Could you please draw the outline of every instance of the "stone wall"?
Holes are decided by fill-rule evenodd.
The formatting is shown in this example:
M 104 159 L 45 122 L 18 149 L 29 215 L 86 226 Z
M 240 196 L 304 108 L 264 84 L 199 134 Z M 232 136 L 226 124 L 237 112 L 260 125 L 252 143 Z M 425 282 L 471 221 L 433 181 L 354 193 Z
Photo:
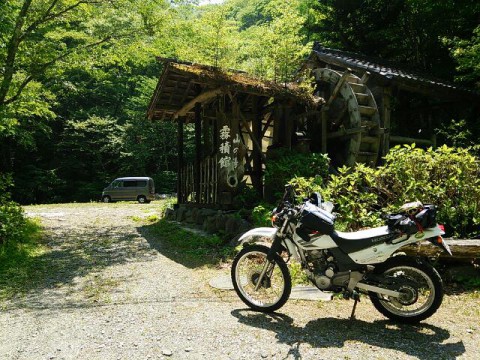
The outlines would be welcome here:
M 218 210 L 202 208 L 190 207 L 182 203 L 176 210 L 171 209 L 167 209 L 165 216 L 166 219 L 173 220 L 184 223 L 201 227 L 205 231 L 212 234 L 217 234 L 233 240 L 253 227 L 246 220 L 242 219 L 235 213 Z

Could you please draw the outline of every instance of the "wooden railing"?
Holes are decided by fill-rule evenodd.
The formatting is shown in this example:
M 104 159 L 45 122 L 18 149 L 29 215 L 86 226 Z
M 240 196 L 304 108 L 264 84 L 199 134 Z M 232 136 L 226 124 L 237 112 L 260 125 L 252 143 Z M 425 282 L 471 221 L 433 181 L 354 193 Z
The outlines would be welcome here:
M 199 186 L 196 186 L 195 168 L 194 164 L 189 164 L 182 168 L 180 174 L 181 178 L 180 191 L 180 196 L 179 198 L 181 203 L 217 204 L 218 182 L 218 164 L 216 155 L 204 159 L 200 164 L 199 171 L 200 169 L 199 177 Z M 195 189 L 199 188 L 199 194 L 198 198 Z

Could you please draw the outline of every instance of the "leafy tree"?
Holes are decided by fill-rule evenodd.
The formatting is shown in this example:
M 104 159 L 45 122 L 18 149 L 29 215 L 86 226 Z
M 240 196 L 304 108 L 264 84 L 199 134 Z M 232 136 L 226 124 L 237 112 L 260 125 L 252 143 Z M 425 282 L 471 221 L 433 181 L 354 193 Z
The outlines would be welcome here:
M 400 0 L 370 0 L 354 1 L 332 0 L 320 0 L 320 10 L 325 16 L 321 22 L 320 27 L 324 44 L 331 46 L 397 61 L 444 78 L 450 78 L 455 66 L 449 55 L 447 47 L 442 44 L 442 37 L 451 38 L 455 36 L 466 38 L 471 35 L 473 30 L 478 24 L 480 9 L 479 1 L 471 0 L 446 1 Z
M 73 54 L 88 50 L 105 42 L 110 38 L 110 34 L 106 34 L 97 24 L 90 23 L 90 32 L 85 31 L 87 23 L 95 9 L 93 5 L 97 1 L 79 0 L 8 0 L 2 6 L 2 25 L 0 36 L 7 43 L 5 47 L 0 47 L 0 61 L 3 65 L 1 74 L 0 89 L 0 131 L 4 132 L 26 117 L 33 116 L 41 118 L 51 118 L 55 116 L 51 109 L 51 103 L 54 98 L 52 93 L 43 87 L 42 82 L 45 76 L 55 71 L 55 67 L 59 62 L 64 61 Z
M 124 130 L 113 118 L 93 116 L 84 121 L 67 121 L 61 140 L 58 146 L 58 157 L 63 159 L 59 162 L 58 175 L 69 185 L 68 191 L 62 194 L 65 200 L 85 201 L 99 199 L 101 190 L 111 179 L 112 175 L 119 175 L 122 143 L 122 137 Z
M 458 79 L 466 83 L 473 84 L 478 88 L 480 88 L 480 26 L 477 26 L 474 31 L 471 39 L 463 40 L 457 37 L 451 40 L 445 39 L 445 43 L 451 46 L 452 54 L 458 64 L 457 69 L 459 73 L 457 76 Z

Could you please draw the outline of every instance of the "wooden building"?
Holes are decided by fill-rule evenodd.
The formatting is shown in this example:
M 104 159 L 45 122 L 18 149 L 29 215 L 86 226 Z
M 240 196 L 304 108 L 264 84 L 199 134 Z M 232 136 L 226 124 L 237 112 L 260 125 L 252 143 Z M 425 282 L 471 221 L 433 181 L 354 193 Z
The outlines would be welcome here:
M 161 59 L 164 63 L 164 69 L 148 109 L 148 118 L 152 120 L 173 121 L 178 122 L 178 137 L 177 141 L 178 153 L 178 202 L 217 206 L 229 206 L 241 182 L 246 178 L 261 195 L 263 190 L 262 175 L 265 162 L 267 148 L 273 145 L 293 148 L 293 120 L 297 114 L 306 113 L 311 109 L 317 109 L 322 100 L 314 98 L 311 93 L 298 87 L 260 81 L 237 71 L 223 71 L 209 66 L 185 63 Z M 184 127 L 194 125 L 195 139 L 195 161 L 191 164 L 184 164 Z
M 453 119 L 459 120 L 478 115 L 480 98 L 478 93 L 424 75 L 398 68 L 384 60 L 324 47 L 316 43 L 308 60 L 303 64 L 303 69 L 311 69 L 317 81 L 316 95 L 329 98 L 333 87 L 338 85 L 343 76 L 344 81 L 342 94 L 336 97 L 327 112 L 327 138 L 339 131 L 352 135 L 351 139 L 344 137 L 338 142 L 328 145 L 328 152 L 337 166 L 345 163 L 350 165 L 356 161 L 376 165 L 392 146 L 405 143 L 436 147 L 435 130 Z M 349 154 L 342 153 L 342 149 L 351 149 Z M 358 143 L 352 146 L 351 141 Z
M 178 151 L 178 204 L 189 203 L 215 207 L 229 207 L 241 183 L 246 181 L 252 184 L 259 194 L 263 194 L 263 170 L 274 149 L 281 147 L 297 151 L 327 152 L 334 166 L 349 165 L 360 162 L 375 166 L 392 145 L 413 142 L 425 146 L 436 146 L 434 130 L 442 119 L 456 118 L 450 112 L 462 102 L 478 101 L 478 95 L 451 85 L 398 69 L 362 56 L 316 45 L 299 74 L 313 86 L 310 90 L 292 84 L 286 85 L 258 80 L 238 71 L 222 71 L 213 67 L 164 59 L 164 68 L 148 109 L 149 120 L 176 121 L 178 125 L 178 136 L 176 140 Z M 189 165 L 184 162 L 184 132 L 186 126 L 194 128 L 195 158 Z

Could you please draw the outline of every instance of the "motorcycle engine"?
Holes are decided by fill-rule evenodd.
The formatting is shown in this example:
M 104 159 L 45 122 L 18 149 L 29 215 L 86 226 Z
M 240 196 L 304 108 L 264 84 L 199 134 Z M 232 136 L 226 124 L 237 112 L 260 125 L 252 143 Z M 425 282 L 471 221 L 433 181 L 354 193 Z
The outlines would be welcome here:
M 337 270 L 332 257 L 325 251 L 320 251 L 316 250 L 308 253 L 308 262 L 311 263 L 313 271 L 309 273 L 311 279 L 317 287 L 321 290 L 326 290 L 330 289 L 332 285 L 332 281 L 331 279 L 335 274 Z

